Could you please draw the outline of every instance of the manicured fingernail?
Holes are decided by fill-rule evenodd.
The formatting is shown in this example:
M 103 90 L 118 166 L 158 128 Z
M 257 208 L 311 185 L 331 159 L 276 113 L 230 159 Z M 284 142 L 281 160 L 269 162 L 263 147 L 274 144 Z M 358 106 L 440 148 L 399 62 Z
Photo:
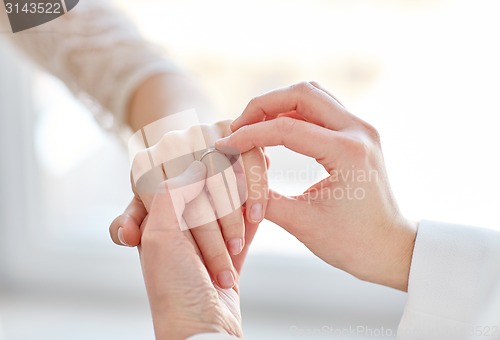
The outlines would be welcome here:
M 262 204 L 258 203 L 252 206 L 250 212 L 250 219 L 255 223 L 259 223 L 262 221 L 263 217 L 263 209 Z
M 240 238 L 236 239 L 232 239 L 227 242 L 228 249 L 231 254 L 233 255 L 237 255 L 242 252 L 243 246 L 243 240 Z
M 217 279 L 218 284 L 221 288 L 226 289 L 234 287 L 235 281 L 234 277 L 231 271 L 225 271 L 223 272 L 218 274 Z
M 124 241 L 123 228 L 121 227 L 119 228 L 118 229 L 118 233 L 117 231 L 118 237 L 118 238 L 121 244 L 125 246 L 130 246 Z

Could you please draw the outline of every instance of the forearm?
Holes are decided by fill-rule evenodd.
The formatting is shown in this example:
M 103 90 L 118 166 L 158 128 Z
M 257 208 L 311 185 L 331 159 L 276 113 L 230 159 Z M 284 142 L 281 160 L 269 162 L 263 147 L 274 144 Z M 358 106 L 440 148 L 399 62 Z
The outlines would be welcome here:
M 199 120 L 210 120 L 205 116 L 209 113 L 208 102 L 195 82 L 164 55 L 160 49 L 152 45 L 139 34 L 133 23 L 107 1 L 95 0 L 88 0 L 84 3 L 80 3 L 74 10 L 60 18 L 51 22 L 14 35 L 7 35 L 14 44 L 39 66 L 61 79 L 75 93 L 86 93 L 114 116 L 117 124 L 127 123 L 134 131 L 169 114 L 196 107 Z M 0 11 L 0 29 L 6 29 L 8 22 L 7 14 Z
M 157 120 L 169 115 L 188 109 L 196 109 L 198 117 L 202 122 L 210 119 L 213 111 L 211 108 L 208 100 L 204 95 L 200 87 L 191 77 L 180 72 L 176 73 L 164 73 L 153 76 L 142 82 L 139 86 L 133 93 L 128 103 L 125 121 L 131 129 L 135 131 Z

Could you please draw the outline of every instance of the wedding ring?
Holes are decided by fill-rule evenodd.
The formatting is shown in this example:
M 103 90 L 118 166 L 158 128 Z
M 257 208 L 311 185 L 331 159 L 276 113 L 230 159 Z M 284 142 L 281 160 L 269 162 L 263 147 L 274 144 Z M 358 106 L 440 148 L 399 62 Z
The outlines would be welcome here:
M 205 157 L 212 153 L 214 153 L 216 152 L 221 154 L 225 156 L 225 154 L 224 154 L 220 151 L 214 147 L 210 147 L 212 148 L 208 148 L 201 156 L 199 160 L 201 162 L 203 159 Z

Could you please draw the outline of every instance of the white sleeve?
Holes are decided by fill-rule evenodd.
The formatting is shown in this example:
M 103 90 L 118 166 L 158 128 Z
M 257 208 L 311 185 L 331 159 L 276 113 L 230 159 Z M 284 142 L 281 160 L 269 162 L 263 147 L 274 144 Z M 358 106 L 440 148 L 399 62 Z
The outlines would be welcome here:
M 237 337 L 229 335 L 218 333 L 206 333 L 204 334 L 198 334 L 190 337 L 185 340 L 240 340 Z
M 135 89 L 145 80 L 153 74 L 178 71 L 176 67 L 162 55 L 158 48 L 154 47 L 143 39 L 133 24 L 106 0 L 87 0 L 79 2 L 75 8 L 66 14 L 48 23 L 21 32 L 2 34 L 37 64 L 60 79 L 76 94 L 85 93 L 98 102 L 101 106 L 114 115 L 117 122 L 122 124 L 129 98 Z M 0 31 L 9 32 L 9 23 L 6 12 L 0 9 Z
M 408 299 L 398 331 L 398 338 L 403 340 L 464 339 L 486 338 L 491 339 L 500 339 L 500 233 L 492 230 L 448 224 L 423 221 L 419 225 L 410 272 L 408 290 Z

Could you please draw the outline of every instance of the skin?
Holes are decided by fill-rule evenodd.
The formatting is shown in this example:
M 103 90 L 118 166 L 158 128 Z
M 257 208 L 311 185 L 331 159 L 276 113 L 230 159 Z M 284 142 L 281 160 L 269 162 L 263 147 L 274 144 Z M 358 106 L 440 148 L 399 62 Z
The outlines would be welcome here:
M 229 289 L 222 289 L 213 284 L 204 263 L 200 250 L 189 231 L 181 231 L 175 211 L 182 211 L 203 192 L 207 170 L 202 162 L 193 162 L 188 169 L 176 177 L 160 183 L 149 208 L 150 213 L 141 226 L 142 238 L 139 250 L 145 283 L 151 308 L 156 339 L 164 339 L 183 340 L 190 336 L 200 333 L 224 333 L 242 338 L 241 317 L 239 302 L 239 289 L 237 285 Z M 246 249 L 231 259 L 239 275 L 246 256 Z M 250 244 L 257 229 L 257 224 L 247 223 L 245 230 L 246 243 Z
M 216 196 L 216 189 L 201 195 L 186 209 L 186 217 L 188 221 L 201 210 L 206 222 L 203 227 L 191 230 L 194 238 L 201 249 L 211 276 L 222 288 L 231 288 L 238 279 L 238 274 L 231 261 L 231 255 L 238 255 L 245 248 L 245 217 L 240 209 L 216 219 L 217 210 L 210 205 L 210 200 Z M 167 116 L 192 107 L 200 113 L 210 112 L 210 106 L 197 85 L 188 77 L 182 74 L 163 74 L 152 77 L 139 86 L 131 98 L 128 109 L 127 122 L 134 131 Z M 246 183 L 254 189 L 244 202 L 247 211 L 246 220 L 252 223 L 260 223 L 264 217 L 267 201 L 266 159 L 262 149 L 255 149 L 242 155 L 242 165 L 235 175 L 243 176 L 247 180 L 233 179 L 240 182 L 239 191 L 251 192 L 240 183 Z M 140 225 L 147 215 L 147 210 L 153 196 L 151 190 L 143 189 L 132 182 L 135 195 L 125 212 L 113 221 L 109 229 L 112 240 L 118 245 L 137 246 L 141 241 Z M 184 133 L 172 133 L 165 135 L 154 145 L 149 148 L 163 157 L 168 156 L 169 152 L 183 150 L 184 155 L 192 155 L 192 159 L 163 164 L 163 169 L 148 172 L 147 187 L 154 188 L 160 183 L 183 172 L 191 162 L 200 157 L 194 150 L 195 140 L 190 131 L 198 127 L 193 127 Z M 215 124 L 199 126 L 209 147 L 214 145 L 216 139 L 230 135 L 229 122 L 220 122 Z M 259 169 L 260 174 L 244 170 L 249 168 Z M 133 163 L 138 163 L 137 156 Z M 258 210 L 257 214 L 250 214 Z
M 233 134 L 216 142 L 216 146 L 222 149 L 232 148 L 243 152 L 267 146 L 280 145 L 316 159 L 331 175 L 317 183 L 300 195 L 287 197 L 271 191 L 265 216 L 295 236 L 324 261 L 361 279 L 406 291 L 411 260 L 418 225 L 405 219 L 400 213 L 390 188 L 386 172 L 378 134 L 374 128 L 350 113 L 330 94 L 315 83 L 302 83 L 257 97 L 251 101 L 241 116 L 232 124 Z M 242 337 L 237 284 L 230 290 L 223 290 L 212 284 L 199 249 L 189 233 L 180 231 L 174 206 L 184 208 L 202 190 L 204 183 L 195 185 L 183 195 L 169 196 L 169 189 L 186 186 L 184 178 L 205 178 L 206 168 L 199 169 L 196 161 L 187 171 L 159 186 L 161 192 L 152 199 L 149 216 L 132 203 L 128 211 L 139 224 L 142 220 L 141 262 L 158 339 L 184 339 L 192 334 L 218 332 Z M 245 237 L 247 246 L 241 253 L 231 258 L 239 274 L 257 225 L 246 222 Z M 348 176 L 354 170 L 365 174 L 364 178 Z M 192 176 L 193 170 L 200 177 Z
M 217 147 L 234 148 L 242 152 L 267 146 L 283 145 L 292 150 L 315 159 L 331 175 L 312 186 L 302 194 L 292 197 L 287 197 L 271 191 L 265 218 L 276 223 L 295 236 L 315 254 L 326 262 L 363 280 L 407 291 L 409 271 L 418 224 L 409 221 L 401 214 L 391 190 L 386 171 L 378 133 L 373 127 L 347 111 L 332 95 L 315 83 L 301 83 L 287 88 L 279 89 L 255 98 L 250 102 L 240 117 L 232 123 L 233 134 L 216 142 Z

